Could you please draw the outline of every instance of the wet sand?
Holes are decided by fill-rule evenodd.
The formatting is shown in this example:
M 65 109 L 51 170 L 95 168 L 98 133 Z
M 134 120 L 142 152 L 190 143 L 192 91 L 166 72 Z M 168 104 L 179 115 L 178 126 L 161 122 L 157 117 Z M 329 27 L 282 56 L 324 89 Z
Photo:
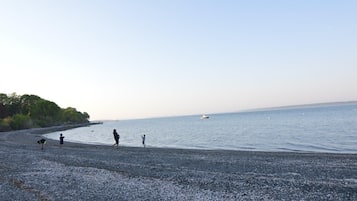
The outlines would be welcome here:
M 39 200 L 43 201 L 62 200 L 190 200 L 339 200 L 357 200 L 357 154 L 305 153 L 273 152 L 254 152 L 215 150 L 190 150 L 180 149 L 119 147 L 86 145 L 65 142 L 61 148 L 58 141 L 48 140 L 43 151 L 37 143 L 43 133 L 68 128 L 56 127 L 51 129 L 37 129 L 0 133 L 0 200 Z

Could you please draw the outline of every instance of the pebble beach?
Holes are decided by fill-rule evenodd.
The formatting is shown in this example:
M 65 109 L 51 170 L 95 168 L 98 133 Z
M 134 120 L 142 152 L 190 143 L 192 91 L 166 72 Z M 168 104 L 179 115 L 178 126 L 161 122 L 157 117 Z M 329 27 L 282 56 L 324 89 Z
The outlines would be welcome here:
M 67 129 L 66 127 L 55 127 L 50 129 L 33 129 L 0 133 L 0 200 L 5 201 L 22 200 L 58 201 L 65 200 L 198 200 L 344 200 L 357 200 L 357 154 L 308 153 L 294 152 L 260 152 L 213 150 L 200 150 L 155 148 L 119 147 L 78 144 L 65 142 L 61 147 L 59 141 L 47 139 L 43 151 L 37 143 L 44 133 Z

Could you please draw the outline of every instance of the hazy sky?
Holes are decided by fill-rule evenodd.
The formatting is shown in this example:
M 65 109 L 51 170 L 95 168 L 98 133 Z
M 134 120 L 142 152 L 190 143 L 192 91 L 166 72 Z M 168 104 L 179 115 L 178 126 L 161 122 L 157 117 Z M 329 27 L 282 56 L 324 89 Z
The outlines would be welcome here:
M 248 1 L 230 0 L 96 0 L 0 0 L 0 66 L 1 72 L 0 93 L 34 94 L 57 103 L 62 108 L 71 106 L 91 114 L 91 120 L 106 119 L 123 119 L 178 115 L 229 112 L 256 108 L 326 102 L 357 100 L 357 1 L 339 0 L 275 0 Z

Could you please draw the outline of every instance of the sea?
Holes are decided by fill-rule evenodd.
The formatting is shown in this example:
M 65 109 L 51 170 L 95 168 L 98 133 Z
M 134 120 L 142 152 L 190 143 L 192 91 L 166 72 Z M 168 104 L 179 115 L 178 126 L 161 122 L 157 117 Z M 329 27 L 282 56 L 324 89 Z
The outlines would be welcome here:
M 221 114 L 206 114 L 209 119 L 201 119 L 201 115 L 196 115 L 128 120 L 106 121 L 100 124 L 63 131 L 46 134 L 45 137 L 58 140 L 61 132 L 65 137 L 65 141 L 97 145 L 114 145 L 113 129 L 116 129 L 120 136 L 119 146 L 142 147 L 142 136 L 146 134 L 146 147 L 217 150 L 269 151 L 276 152 L 313 152 L 336 153 L 357 153 L 357 102 L 349 102 L 347 103 L 320 104 L 301 106 L 276 108 Z

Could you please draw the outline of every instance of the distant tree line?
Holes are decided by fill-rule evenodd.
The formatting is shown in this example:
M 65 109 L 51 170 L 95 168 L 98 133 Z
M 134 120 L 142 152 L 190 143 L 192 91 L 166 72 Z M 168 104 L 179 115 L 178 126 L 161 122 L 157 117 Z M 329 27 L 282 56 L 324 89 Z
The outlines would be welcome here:
M 63 109 L 59 107 L 56 103 L 43 99 L 38 96 L 34 95 L 23 95 L 21 96 L 14 93 L 7 95 L 0 92 L 0 131 L 7 131 L 24 129 L 38 127 L 46 127 L 67 124 L 85 123 L 89 122 L 89 116 L 87 112 L 82 113 L 78 111 L 74 108 L 70 107 Z

